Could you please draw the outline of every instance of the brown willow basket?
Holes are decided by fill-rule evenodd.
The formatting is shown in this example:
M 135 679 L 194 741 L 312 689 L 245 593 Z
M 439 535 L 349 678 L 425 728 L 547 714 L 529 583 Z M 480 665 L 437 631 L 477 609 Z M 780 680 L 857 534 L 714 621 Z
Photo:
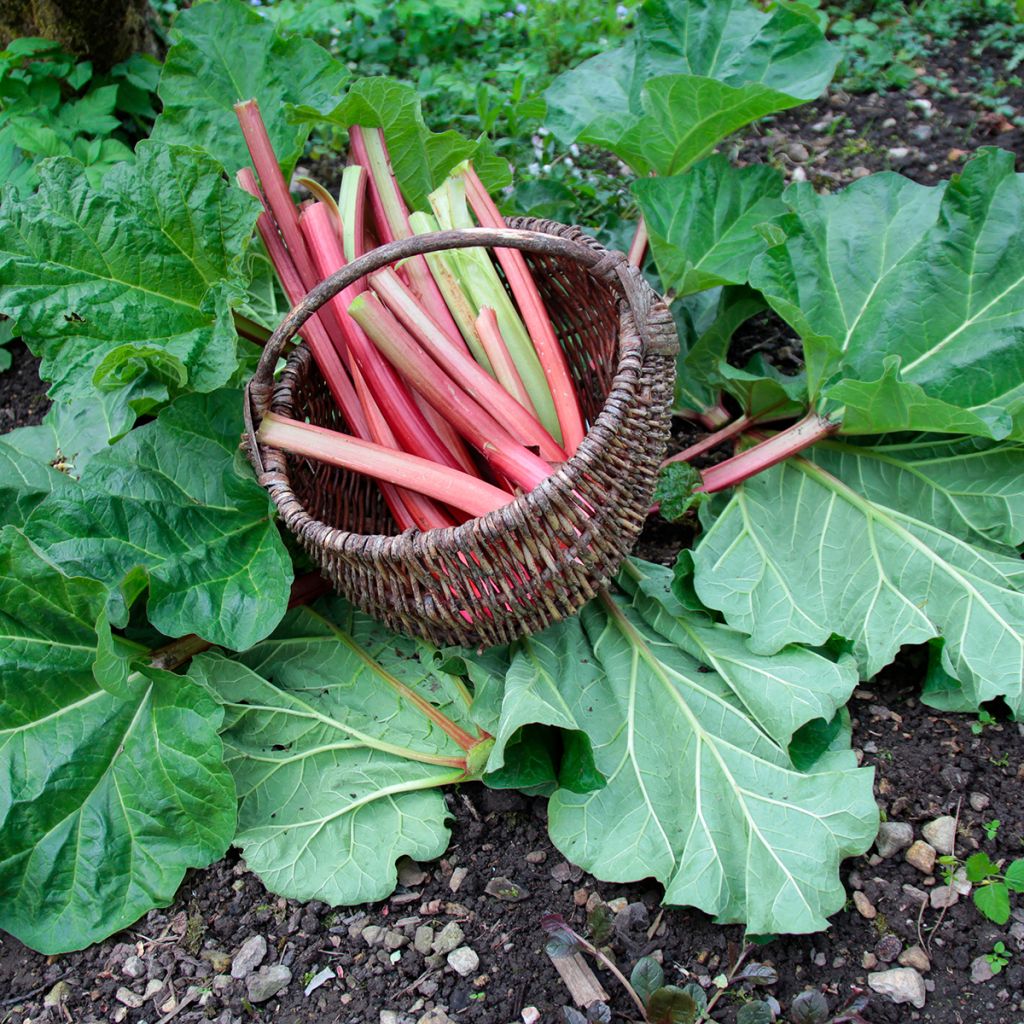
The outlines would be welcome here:
M 339 592 L 391 628 L 441 644 L 480 646 L 511 642 L 574 613 L 612 579 L 643 526 L 668 435 L 678 341 L 669 311 L 621 253 L 608 251 L 577 228 L 522 217 L 502 231 L 482 228 L 426 234 L 385 245 L 361 257 L 313 289 L 272 334 L 247 390 L 248 451 L 261 484 L 270 492 L 284 522 Z M 563 347 L 590 430 L 574 456 L 534 490 L 498 510 L 452 528 L 398 533 L 375 482 L 362 476 L 260 445 L 253 432 L 266 410 L 333 429 L 348 430 L 305 344 L 294 348 L 276 382 L 273 375 L 280 351 L 315 310 L 354 281 L 392 262 L 433 250 L 495 245 L 523 250 Z

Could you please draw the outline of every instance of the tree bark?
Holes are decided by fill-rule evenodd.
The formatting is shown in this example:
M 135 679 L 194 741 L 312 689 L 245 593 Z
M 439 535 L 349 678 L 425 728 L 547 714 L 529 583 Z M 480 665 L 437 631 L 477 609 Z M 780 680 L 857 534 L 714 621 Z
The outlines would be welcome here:
M 159 43 L 151 26 L 153 16 L 148 0 L 0 0 L 0 48 L 6 47 L 12 39 L 24 36 L 36 36 L 56 41 L 67 51 L 77 57 L 92 60 L 96 71 L 102 72 L 136 52 L 159 54 Z

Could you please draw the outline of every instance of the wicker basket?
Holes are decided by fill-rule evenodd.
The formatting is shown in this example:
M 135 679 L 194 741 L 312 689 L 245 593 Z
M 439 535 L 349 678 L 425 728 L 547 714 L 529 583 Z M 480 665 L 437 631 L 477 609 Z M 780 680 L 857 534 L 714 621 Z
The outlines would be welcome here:
M 643 526 L 668 434 L 678 341 L 669 311 L 621 254 L 607 251 L 576 228 L 521 217 L 504 230 L 474 229 L 420 235 L 376 249 L 314 288 L 273 333 L 247 391 L 248 451 L 261 484 L 269 491 L 285 523 L 336 588 L 364 610 L 399 631 L 442 644 L 482 646 L 509 642 L 573 614 L 612 579 Z M 252 432 L 267 409 L 333 429 L 347 429 L 305 344 L 295 347 L 277 381 L 272 377 L 279 353 L 313 312 L 350 283 L 391 262 L 433 250 L 497 245 L 523 250 L 567 357 L 590 430 L 574 456 L 530 493 L 489 514 L 452 528 L 398 533 L 375 483 L 365 477 L 259 445 Z

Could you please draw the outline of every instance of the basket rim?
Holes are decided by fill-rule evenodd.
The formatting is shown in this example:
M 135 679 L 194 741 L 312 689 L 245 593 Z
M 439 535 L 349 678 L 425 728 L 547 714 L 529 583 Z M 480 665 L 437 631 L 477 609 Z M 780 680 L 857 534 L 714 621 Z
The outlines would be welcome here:
M 514 230 L 571 240 L 600 257 L 595 262 L 576 260 L 593 279 L 611 291 L 618 310 L 617 363 L 602 407 L 574 454 L 531 491 L 517 496 L 507 505 L 454 526 L 422 531 L 411 528 L 396 534 L 362 533 L 327 524 L 311 515 L 295 492 L 285 453 L 256 441 L 254 426 L 260 420 L 254 415 L 247 386 L 245 406 L 250 457 L 257 456 L 257 476 L 270 494 L 288 527 L 338 554 L 369 556 L 374 561 L 404 560 L 414 553 L 430 554 L 436 548 L 459 550 L 470 536 L 476 543 L 504 537 L 525 519 L 535 519 L 556 510 L 560 496 L 571 501 L 576 482 L 592 463 L 601 459 L 610 434 L 614 434 L 627 412 L 626 398 L 634 398 L 646 351 L 669 355 L 679 347 L 670 315 L 662 300 L 620 252 L 607 249 L 577 227 L 529 218 L 508 218 Z M 275 383 L 266 408 L 287 414 L 294 407 L 293 386 L 288 377 L 317 370 L 309 347 L 303 342 L 288 357 L 285 379 Z M 646 327 L 653 327 L 654 338 L 645 343 Z M 657 325 L 636 322 L 652 315 Z M 665 338 L 664 320 L 668 321 L 671 337 Z M 559 256 L 575 259 L 572 253 L 558 252 Z

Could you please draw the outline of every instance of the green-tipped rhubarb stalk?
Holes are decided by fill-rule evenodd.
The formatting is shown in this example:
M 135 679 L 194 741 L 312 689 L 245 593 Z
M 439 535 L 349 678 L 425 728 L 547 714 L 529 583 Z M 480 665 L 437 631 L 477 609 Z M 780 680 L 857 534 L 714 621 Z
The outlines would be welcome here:
M 369 194 L 378 232 L 383 243 L 411 237 L 413 233 L 407 208 L 394 175 L 382 129 L 354 126 L 349 129 L 352 152 L 358 162 L 367 168 L 369 179 Z M 461 335 L 422 255 L 408 261 L 405 267 L 411 286 L 427 310 L 454 342 L 458 343 Z
M 350 262 L 362 255 L 366 251 L 365 228 L 365 210 L 367 179 L 366 169 L 359 165 L 349 165 L 344 169 L 338 200 L 343 227 L 343 252 L 346 260 Z
M 438 251 L 425 254 L 425 259 L 464 340 L 475 361 L 493 375 L 493 370 L 476 327 L 477 310 L 461 286 L 453 258 L 454 254 L 446 251 Z M 410 223 L 415 233 L 420 234 L 440 230 L 436 218 L 429 214 L 417 211 L 410 215 Z

